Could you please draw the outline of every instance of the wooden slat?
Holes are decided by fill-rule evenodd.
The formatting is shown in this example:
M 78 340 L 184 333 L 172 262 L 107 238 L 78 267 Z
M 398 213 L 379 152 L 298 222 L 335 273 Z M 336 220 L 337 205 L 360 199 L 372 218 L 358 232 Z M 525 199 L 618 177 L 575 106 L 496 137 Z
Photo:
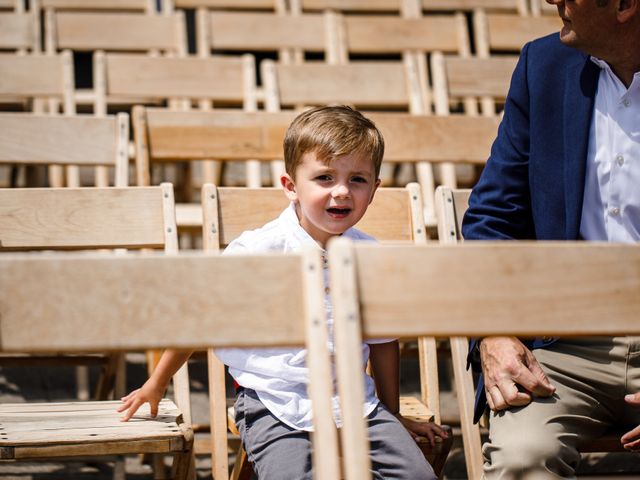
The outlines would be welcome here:
M 174 5 L 178 8 L 194 8 L 203 7 L 213 9 L 249 9 L 263 10 L 274 9 L 276 0 L 173 0 Z
M 521 10 L 519 4 L 522 0 L 422 0 L 422 6 L 424 10 L 456 10 L 471 11 L 477 8 L 481 8 L 487 10 L 501 10 L 515 12 Z
M 323 16 L 318 14 L 307 14 L 294 16 L 269 13 L 211 12 L 209 16 L 211 32 L 210 39 L 210 47 L 216 50 L 273 51 L 283 48 L 299 48 L 303 50 L 320 52 L 325 49 L 325 29 Z
M 156 49 L 175 51 L 177 34 L 176 29 L 181 27 L 174 16 L 162 15 L 150 15 L 143 13 L 116 13 L 106 12 L 98 13 L 76 12 L 60 12 L 55 14 L 57 38 L 57 47 L 90 51 L 100 49 L 110 50 L 145 51 Z
M 0 96 L 57 96 L 61 97 L 64 90 L 63 83 L 63 59 L 59 56 L 37 55 L 28 55 L 20 56 L 13 54 L 0 54 L 0 61 Z
M 494 13 L 492 14 L 487 14 L 489 37 L 489 45 L 492 50 L 498 50 L 519 51 L 525 43 L 544 36 L 554 32 L 558 32 L 562 26 L 562 22 L 559 17 L 555 16 L 529 17 L 525 17 L 514 15 Z
M 90 116 L 54 116 L 31 114 L 19 114 L 2 113 L 0 117 L 0 163 L 65 164 L 88 165 L 114 165 L 117 154 L 117 146 L 118 126 L 115 117 L 101 118 Z
M 446 60 L 446 65 L 449 95 L 453 97 L 476 96 L 489 96 L 502 99 L 506 97 L 512 74 L 517 62 L 517 57 L 465 58 L 459 58 L 448 56 Z
M 385 159 L 396 161 L 407 161 L 452 162 L 484 164 L 489 156 L 490 148 L 496 134 L 499 122 L 498 118 L 474 118 L 461 115 L 445 117 L 431 116 L 420 116 L 397 113 L 372 113 L 367 116 L 373 120 L 381 131 L 385 140 Z
M 0 249 L 43 248 L 161 247 L 165 244 L 161 191 L 159 187 L 84 189 L 67 188 L 63 189 L 0 189 Z M 149 215 L 150 211 L 158 214 Z
M 148 144 L 152 159 L 156 161 L 161 160 L 207 158 L 272 160 L 283 156 L 282 141 L 286 130 L 295 116 L 293 112 L 270 113 L 215 110 L 210 112 L 173 112 L 161 109 L 146 109 L 147 130 L 149 137 Z
M 527 336 L 550 335 L 554 336 L 590 334 L 595 335 L 636 334 L 640 332 L 640 247 L 633 245 L 599 245 L 580 243 L 507 243 L 482 245 L 475 243 L 462 246 L 437 246 L 416 248 L 355 246 L 365 336 L 419 335 L 427 333 L 436 336 L 461 336 L 514 335 Z M 421 288 L 408 288 L 409 282 Z M 389 318 L 397 319 L 391 325 Z
M 403 63 L 382 61 L 376 62 L 363 61 L 344 65 L 330 65 L 318 63 L 308 63 L 300 65 L 276 65 L 281 104 L 318 104 L 345 103 L 360 106 L 401 106 L 408 107 L 409 97 Z
M 402 0 L 300 0 L 303 10 L 328 10 L 326 9 L 341 11 L 377 11 L 375 12 L 392 11 L 399 12 Z
M 271 345 L 302 345 L 305 341 L 304 333 L 302 287 L 299 276 L 290 273 L 300 271 L 301 256 L 230 256 L 224 257 L 189 254 L 177 256 L 111 256 L 92 254 L 68 254 L 46 255 L 7 254 L 0 257 L 0 337 L 2 350 L 7 352 L 98 351 L 117 349 L 131 350 L 153 348 L 159 346 L 202 349 L 209 346 Z M 233 312 L 234 322 L 228 322 L 228 312 Z M 91 292 L 81 297 L 77 292 Z M 43 332 L 34 338 L 33 331 Z M 283 298 L 291 298 L 285 305 Z
M 93 0 L 89 1 L 85 0 L 40 0 L 41 7 L 45 8 L 76 10 L 130 10 L 143 11 L 147 9 L 148 0 Z
M 5 49 L 10 49 L 31 48 L 34 44 L 34 40 L 35 34 L 34 29 L 35 25 L 33 15 L 22 13 L 0 13 L 0 48 Z
M 129 97 L 190 98 L 197 98 L 217 100 L 227 100 L 241 102 L 243 98 L 243 59 L 238 57 L 198 58 L 196 57 L 182 58 L 151 57 L 132 54 L 107 54 L 106 59 L 107 87 L 109 95 L 125 98 Z
M 458 39 L 455 33 L 457 29 L 457 19 L 453 16 L 434 16 L 410 19 L 397 17 L 369 16 L 345 16 L 344 21 L 346 26 L 347 46 L 350 53 L 398 53 L 407 50 L 458 52 L 459 48 Z

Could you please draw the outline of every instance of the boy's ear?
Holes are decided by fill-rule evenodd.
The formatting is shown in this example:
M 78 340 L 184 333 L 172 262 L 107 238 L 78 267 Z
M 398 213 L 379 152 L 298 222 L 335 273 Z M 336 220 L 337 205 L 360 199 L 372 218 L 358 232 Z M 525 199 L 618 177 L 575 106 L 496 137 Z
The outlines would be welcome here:
M 370 197 L 369 204 L 373 201 L 375 194 L 375 193 L 380 185 L 381 184 L 381 180 L 378 178 L 376 181 Z
M 285 173 L 281 175 L 280 180 L 282 186 L 285 194 L 290 201 L 295 202 L 297 201 L 297 194 L 296 190 L 295 183 L 289 174 Z

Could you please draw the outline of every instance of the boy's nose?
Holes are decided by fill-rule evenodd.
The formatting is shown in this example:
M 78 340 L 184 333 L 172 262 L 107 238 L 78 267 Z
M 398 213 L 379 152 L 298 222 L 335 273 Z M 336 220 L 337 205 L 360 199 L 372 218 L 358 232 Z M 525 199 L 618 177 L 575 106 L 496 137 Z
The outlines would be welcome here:
M 335 186 L 335 187 L 332 191 L 332 196 L 335 198 L 341 198 L 348 197 L 350 193 L 348 186 L 344 184 L 339 184 Z

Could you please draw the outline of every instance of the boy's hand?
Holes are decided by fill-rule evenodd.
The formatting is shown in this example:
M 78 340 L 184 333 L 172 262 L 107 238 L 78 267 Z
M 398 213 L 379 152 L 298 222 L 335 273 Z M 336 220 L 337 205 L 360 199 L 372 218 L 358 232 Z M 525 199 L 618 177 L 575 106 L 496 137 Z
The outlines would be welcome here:
M 121 412 L 126 411 L 120 421 L 128 421 L 144 403 L 150 403 L 150 415 L 155 418 L 158 412 L 158 406 L 162 398 L 164 392 L 164 388 L 159 388 L 149 379 L 142 387 L 121 398 L 123 403 L 116 411 Z
M 399 413 L 395 415 L 402 424 L 407 430 L 413 439 L 417 441 L 419 437 L 427 438 L 431 446 L 435 446 L 435 437 L 437 436 L 443 439 L 448 438 L 449 433 L 439 425 L 433 422 L 418 422 L 404 417 Z

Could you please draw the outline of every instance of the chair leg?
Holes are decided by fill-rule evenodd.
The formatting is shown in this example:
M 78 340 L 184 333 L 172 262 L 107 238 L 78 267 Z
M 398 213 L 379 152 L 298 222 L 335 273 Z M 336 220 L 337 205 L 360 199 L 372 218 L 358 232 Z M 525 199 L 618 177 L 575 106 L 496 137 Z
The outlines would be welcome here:
M 230 480 L 250 480 L 251 476 L 253 472 L 251 464 L 248 460 L 246 451 L 241 443 L 238 449 L 233 469 L 231 473 Z

